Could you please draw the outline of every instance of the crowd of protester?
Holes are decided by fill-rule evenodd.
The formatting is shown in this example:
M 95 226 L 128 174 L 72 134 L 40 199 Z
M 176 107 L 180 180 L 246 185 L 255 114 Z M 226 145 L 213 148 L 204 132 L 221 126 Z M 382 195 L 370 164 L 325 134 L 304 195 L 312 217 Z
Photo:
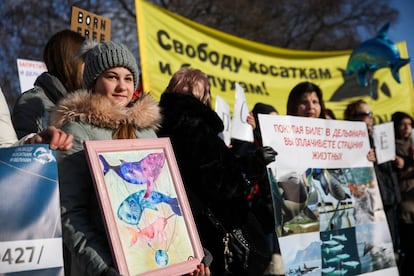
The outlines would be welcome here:
M 276 107 L 263 103 L 256 103 L 247 119 L 253 130 L 254 140 L 251 144 L 233 140 L 231 148 L 218 136 L 224 129 L 223 123 L 211 106 L 212 97 L 208 77 L 201 69 L 183 67 L 175 72 L 158 102 L 145 92 L 136 93 L 140 80 L 140 73 L 134 56 L 125 45 L 111 41 L 102 43 L 88 41 L 75 32 L 64 30 L 53 35 L 46 45 L 44 51 L 44 59 L 48 71 L 39 76 L 31 90 L 22 93 L 12 111 L 11 120 L 2 94 L 0 99 L 2 113 L 0 123 L 5 124 L 0 140 L 1 147 L 30 143 L 49 143 L 51 148 L 58 150 L 58 160 L 65 267 L 65 275 L 119 275 L 111 252 L 108 238 L 83 146 L 87 140 L 140 139 L 162 137 L 170 138 L 203 247 L 208 258 L 199 264 L 190 275 L 227 275 L 230 261 L 223 250 L 223 236 L 210 217 L 216 218 L 227 229 L 242 229 L 254 248 L 246 264 L 238 264 L 229 275 L 283 275 L 283 265 L 275 263 L 280 250 L 276 234 L 272 200 L 266 166 L 277 159 L 277 150 L 263 145 L 257 114 L 278 114 Z M 393 114 L 397 152 L 395 160 L 377 165 L 372 137 L 374 121 L 372 110 L 366 102 L 359 100 L 348 104 L 343 119 L 353 121 L 362 121 L 366 123 L 372 148 L 366 157 L 373 162 L 390 231 L 401 275 L 410 275 L 410 262 L 414 260 L 414 245 L 410 236 L 414 221 L 414 150 L 411 134 L 413 119 L 409 114 L 398 112 Z M 291 89 L 287 103 L 287 115 L 314 118 L 335 119 L 335 114 L 325 106 L 322 91 L 319 86 L 311 82 L 300 82 Z

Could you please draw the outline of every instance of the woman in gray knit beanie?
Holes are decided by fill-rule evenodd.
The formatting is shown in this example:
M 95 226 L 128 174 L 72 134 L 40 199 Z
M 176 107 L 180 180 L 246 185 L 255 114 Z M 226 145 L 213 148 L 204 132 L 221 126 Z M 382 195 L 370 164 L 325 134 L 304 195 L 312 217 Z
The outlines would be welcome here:
M 71 263 L 70 268 L 65 267 L 65 275 L 81 276 L 92 275 L 106 276 L 119 275 L 111 253 L 109 242 L 95 189 L 83 147 L 85 141 L 94 140 L 156 138 L 155 131 L 161 122 L 161 116 L 158 104 L 148 93 L 141 93 L 137 99 L 132 101 L 133 95 L 138 85 L 138 69 L 134 56 L 125 45 L 111 41 L 97 44 L 88 41 L 81 49 L 81 54 L 85 59 L 83 78 L 84 85 L 86 89 L 75 92 L 61 101 L 51 115 L 52 124 L 61 128 L 68 133 L 74 136 L 73 148 L 69 151 L 63 152 L 58 152 L 60 195 L 61 200 L 63 241 L 69 253 L 65 255 L 65 263 Z M 198 268 L 194 270 L 193 275 L 205 275 L 204 267 L 201 263 Z
M 57 126 L 74 137 L 73 148 L 65 152 L 58 152 L 62 228 L 63 232 L 63 241 L 68 253 L 64 255 L 66 264 L 70 263 L 70 267 L 65 267 L 65 275 L 119 275 L 112 257 L 109 240 L 93 182 L 84 150 L 84 142 L 90 140 L 136 139 L 145 138 L 156 138 L 155 132 L 161 119 L 158 103 L 151 97 L 143 92 L 132 105 L 131 100 L 138 83 L 138 69 L 135 58 L 125 45 L 111 41 L 103 43 L 95 43 L 89 42 L 82 46 L 80 55 L 85 58 L 83 80 L 85 88 L 72 93 L 60 101 L 50 116 L 52 125 Z
M 84 84 L 86 88 L 91 89 L 99 75 L 108 69 L 115 67 L 125 67 L 130 71 L 133 77 L 134 85 L 134 89 L 136 89 L 138 85 L 138 78 L 139 72 L 135 57 L 133 55 L 130 51 L 124 44 L 111 41 L 103 43 L 98 43 L 91 41 L 87 41 L 81 49 L 81 53 L 85 58 L 85 63 L 83 77 Z

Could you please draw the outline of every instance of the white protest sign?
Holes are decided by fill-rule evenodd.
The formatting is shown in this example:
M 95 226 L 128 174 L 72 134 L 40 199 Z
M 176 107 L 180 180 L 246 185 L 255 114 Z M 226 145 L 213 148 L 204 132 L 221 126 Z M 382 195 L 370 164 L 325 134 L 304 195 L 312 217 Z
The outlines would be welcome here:
M 0 273 L 27 271 L 37 270 L 50 268 L 63 267 L 63 259 L 62 238 L 52 238 L 48 239 L 42 239 L 24 240 L 16 241 L 0 242 L 0 253 L 2 257 L 2 265 L 0 265 Z
M 244 141 L 253 142 L 254 140 L 253 135 L 253 131 L 252 126 L 248 124 L 247 119 L 249 112 L 249 107 L 248 107 L 243 88 L 237 83 L 235 85 L 235 101 L 234 112 L 231 125 L 231 138 L 233 138 Z
M 374 129 L 373 134 L 375 149 L 377 163 L 380 164 L 385 162 L 394 160 L 396 155 L 395 139 L 394 132 L 393 122 L 388 122 L 382 124 L 374 125 Z
M 268 175 L 273 205 L 275 223 L 285 274 L 308 269 L 314 275 L 334 274 L 339 275 L 399 275 L 394 255 L 393 244 L 383 206 L 378 183 L 372 161 L 368 161 L 367 154 L 370 148 L 369 136 L 364 122 L 357 122 L 259 114 L 259 122 L 264 146 L 272 146 L 278 153 L 276 160 L 268 165 Z M 381 264 L 377 265 L 377 258 L 381 258 Z
M 17 63 L 19 79 L 20 83 L 21 93 L 22 93 L 34 87 L 34 83 L 37 77 L 44 72 L 47 71 L 46 65 L 43 62 L 24 59 L 17 59 Z
M 412 129 L 411 134 L 412 145 L 413 143 L 414 145 L 414 129 Z
M 221 119 L 223 121 L 224 129 L 222 133 L 220 133 L 220 136 L 223 140 L 227 146 L 229 146 L 231 141 L 230 135 L 231 127 L 231 121 L 230 108 L 226 101 L 221 97 L 220 96 L 216 96 L 215 103 L 215 111 Z
M 301 166 L 307 166 L 310 164 L 315 167 L 327 168 L 350 167 L 362 167 L 373 166 L 366 158 L 356 160 L 355 157 L 362 153 L 366 156 L 370 148 L 366 126 L 363 122 L 356 122 L 335 120 L 313 119 L 304 117 L 271 115 L 259 114 L 258 117 L 263 141 L 263 145 L 272 146 L 278 153 L 277 158 L 278 162 L 286 162 L 285 166 L 296 168 L 302 164 L 307 164 Z
M 8 105 L 1 88 L 0 89 L 0 128 L 2 132 L 0 136 L 0 147 L 4 147 L 11 146 L 16 142 L 17 142 L 17 137 L 11 121 L 10 113 Z

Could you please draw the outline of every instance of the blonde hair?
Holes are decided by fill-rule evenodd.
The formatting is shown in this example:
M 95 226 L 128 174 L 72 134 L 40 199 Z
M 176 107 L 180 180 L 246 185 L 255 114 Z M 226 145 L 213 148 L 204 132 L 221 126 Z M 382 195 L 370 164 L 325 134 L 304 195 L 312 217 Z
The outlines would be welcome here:
M 172 77 L 164 93 L 179 93 L 184 94 L 191 95 L 198 99 L 204 104 L 211 107 L 211 101 L 210 84 L 207 75 L 198 69 L 191 69 L 187 67 L 183 67 L 177 71 Z

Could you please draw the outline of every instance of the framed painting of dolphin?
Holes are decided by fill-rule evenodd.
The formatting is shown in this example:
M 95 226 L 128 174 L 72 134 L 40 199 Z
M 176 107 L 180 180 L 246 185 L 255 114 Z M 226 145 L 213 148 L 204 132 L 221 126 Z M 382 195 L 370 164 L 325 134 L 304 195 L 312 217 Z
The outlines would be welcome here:
M 94 141 L 85 141 L 84 147 L 104 219 L 108 237 L 112 250 L 114 260 L 121 275 L 182 275 L 193 271 L 203 258 L 203 251 L 171 144 L 169 138 L 154 138 L 150 139 L 137 139 Z

